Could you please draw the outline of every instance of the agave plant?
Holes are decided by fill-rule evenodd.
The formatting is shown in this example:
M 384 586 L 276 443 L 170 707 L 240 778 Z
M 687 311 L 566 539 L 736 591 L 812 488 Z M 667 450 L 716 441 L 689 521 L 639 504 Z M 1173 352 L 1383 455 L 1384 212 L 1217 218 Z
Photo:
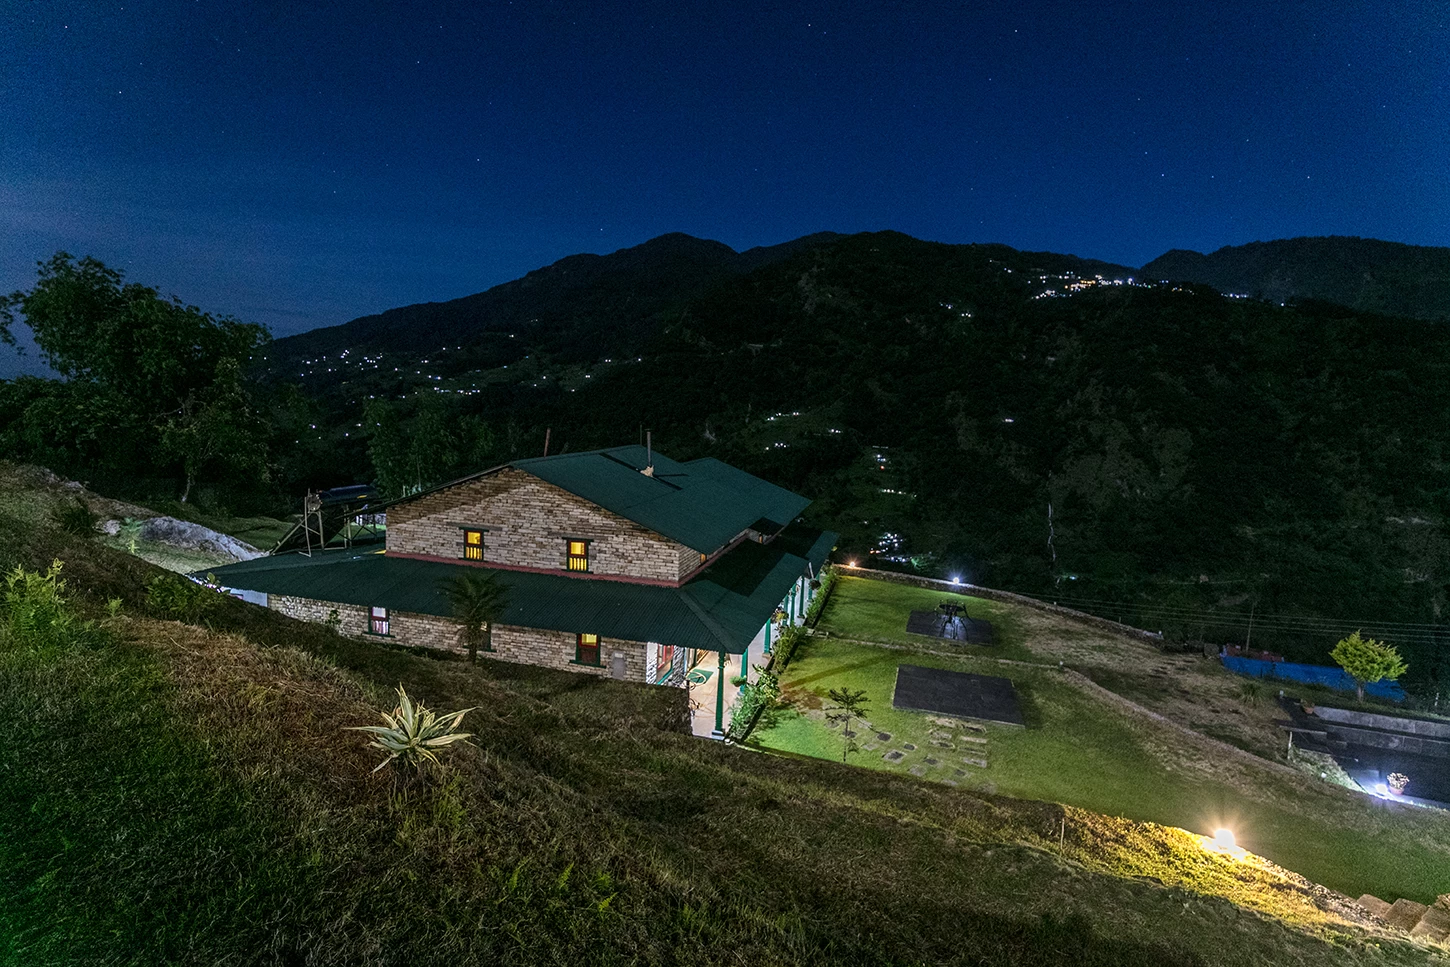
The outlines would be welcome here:
M 421 702 L 415 703 L 400 684 L 397 690 L 399 705 L 390 713 L 381 713 L 385 725 L 349 727 L 349 730 L 368 732 L 373 736 L 370 746 L 388 753 L 388 757 L 375 768 L 375 772 L 396 761 L 401 766 L 418 772 L 428 766 L 441 765 L 438 751 L 472 735 L 453 731 L 472 708 L 440 715 L 426 708 Z

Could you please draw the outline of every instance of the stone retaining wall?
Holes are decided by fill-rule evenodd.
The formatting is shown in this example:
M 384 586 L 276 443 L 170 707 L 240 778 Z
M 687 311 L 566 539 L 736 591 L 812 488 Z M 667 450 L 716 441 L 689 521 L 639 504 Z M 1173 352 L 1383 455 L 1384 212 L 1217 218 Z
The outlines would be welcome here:
M 1450 722 L 1438 722 L 1343 709 L 1326 706 L 1317 706 L 1312 714 L 1328 722 L 1360 726 L 1434 738 L 1450 740 Z

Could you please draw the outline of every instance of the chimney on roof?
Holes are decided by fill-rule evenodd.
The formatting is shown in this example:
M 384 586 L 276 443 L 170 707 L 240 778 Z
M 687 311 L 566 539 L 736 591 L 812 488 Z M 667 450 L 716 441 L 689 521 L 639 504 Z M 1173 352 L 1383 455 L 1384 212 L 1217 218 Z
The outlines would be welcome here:
M 647 476 L 653 477 L 654 473 L 652 458 L 652 431 L 646 431 L 647 466 L 639 472 Z

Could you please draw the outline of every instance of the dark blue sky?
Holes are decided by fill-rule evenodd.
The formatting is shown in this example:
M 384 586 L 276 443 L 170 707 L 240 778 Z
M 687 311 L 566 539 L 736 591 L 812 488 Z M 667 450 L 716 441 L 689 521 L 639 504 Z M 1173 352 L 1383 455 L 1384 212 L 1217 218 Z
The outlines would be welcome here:
M 1203 250 L 1265 238 L 1349 233 L 1420 244 L 1450 245 L 1450 3 L 1393 3 L 850 3 L 412 3 L 84 2 L 2 0 L 0 13 L 0 287 L 29 286 L 34 262 L 60 248 L 97 257 L 189 302 L 291 332 L 406 303 L 467 295 L 574 252 L 613 250 L 679 230 L 745 248 L 825 229 L 845 232 L 889 228 L 944 242 L 995 241 L 1140 265 L 1174 246 Z

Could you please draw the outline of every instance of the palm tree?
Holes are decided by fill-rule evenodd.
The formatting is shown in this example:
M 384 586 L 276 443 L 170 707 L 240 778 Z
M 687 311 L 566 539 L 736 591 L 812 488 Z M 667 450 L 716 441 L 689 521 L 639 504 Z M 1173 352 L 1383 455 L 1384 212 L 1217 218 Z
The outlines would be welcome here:
M 467 649 L 470 662 L 475 661 L 480 644 L 485 651 L 492 651 L 491 640 L 492 626 L 501 616 L 507 606 L 508 589 L 500 580 L 496 571 L 472 571 L 444 580 L 439 586 L 450 603 L 454 619 L 460 624 L 459 641 Z

